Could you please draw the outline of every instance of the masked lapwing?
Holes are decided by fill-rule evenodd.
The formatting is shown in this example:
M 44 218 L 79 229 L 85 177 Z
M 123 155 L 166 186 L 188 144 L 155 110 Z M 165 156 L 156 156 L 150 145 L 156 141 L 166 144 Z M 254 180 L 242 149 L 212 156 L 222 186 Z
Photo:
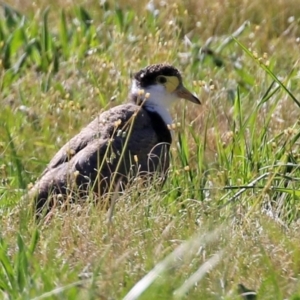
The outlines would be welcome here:
M 142 69 L 133 75 L 131 89 L 129 95 L 128 103 L 117 106 L 99 114 L 96 118 L 69 141 L 56 153 L 39 179 L 29 192 L 29 196 L 35 199 L 35 207 L 39 212 L 45 205 L 48 209 L 56 203 L 56 199 L 65 199 L 73 195 L 83 198 L 91 193 L 101 196 L 125 186 L 132 179 L 145 176 L 148 178 L 152 176 L 159 177 L 164 181 L 169 167 L 169 151 L 172 138 L 170 127 L 172 120 L 169 111 L 170 106 L 181 98 L 200 104 L 200 100 L 184 87 L 180 72 L 170 64 L 155 64 Z

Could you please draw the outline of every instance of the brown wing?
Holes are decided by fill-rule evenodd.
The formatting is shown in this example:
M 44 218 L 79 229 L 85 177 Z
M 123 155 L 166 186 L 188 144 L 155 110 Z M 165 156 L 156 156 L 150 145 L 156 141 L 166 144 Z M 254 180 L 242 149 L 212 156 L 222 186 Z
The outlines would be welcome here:
M 127 174 L 146 173 L 156 171 L 159 165 L 162 173 L 168 168 L 169 162 L 168 155 L 169 145 L 164 145 L 158 136 L 158 132 L 153 127 L 153 123 L 148 113 L 143 109 L 133 104 L 128 104 L 115 107 L 101 114 L 77 135 L 61 148 L 51 161 L 38 182 L 37 182 L 30 193 L 34 193 L 37 200 L 37 208 L 42 207 L 47 199 L 50 193 L 56 193 L 66 194 L 76 185 L 77 190 L 85 192 L 88 186 L 93 186 L 95 191 L 99 193 L 107 192 L 107 189 L 110 185 L 113 178 L 115 183 L 122 177 L 126 183 Z
M 64 163 L 70 161 L 70 159 L 80 151 L 85 148 L 88 143 L 95 138 L 96 134 L 104 131 L 104 126 L 101 125 L 100 121 L 100 115 L 95 119 L 86 127 L 78 134 L 65 144 L 55 155 L 49 163 L 47 167 L 42 174 L 42 176 L 52 169 L 55 168 Z
M 57 152 L 49 163 L 47 167 L 42 174 L 42 176 L 50 170 L 57 167 L 65 162 L 67 162 L 80 151 L 86 147 L 89 142 L 100 136 L 105 136 L 107 133 L 107 124 L 105 121 L 110 110 L 99 115 L 90 123 L 84 128 L 80 132 L 80 133 L 75 136 L 69 141 Z
M 122 129 L 118 134 L 113 134 L 107 139 L 98 139 L 90 143 L 72 159 L 71 171 L 81 175 L 76 180 L 77 186 L 83 186 L 92 182 L 96 182 L 99 184 L 93 189 L 98 192 L 103 193 L 107 191 L 107 187 L 110 186 L 112 179 L 116 183 L 121 177 L 126 184 L 128 177 L 134 177 L 138 174 L 143 175 L 156 172 L 162 173 L 166 171 L 169 165 L 169 143 L 159 143 L 159 139 L 157 133 L 153 128 L 147 112 L 141 109 L 135 117 L 132 116 L 132 122 L 128 122 L 125 126 L 121 125 Z

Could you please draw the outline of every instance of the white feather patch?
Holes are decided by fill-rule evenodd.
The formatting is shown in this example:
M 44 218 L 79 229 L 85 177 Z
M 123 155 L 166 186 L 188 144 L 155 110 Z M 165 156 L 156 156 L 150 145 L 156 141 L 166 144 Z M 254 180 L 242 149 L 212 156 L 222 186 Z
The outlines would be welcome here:
M 153 85 L 148 87 L 144 89 L 144 96 L 149 92 L 149 96 L 146 100 L 144 105 L 145 109 L 149 110 L 149 111 L 158 113 L 162 118 L 166 125 L 170 125 L 173 123 L 172 118 L 169 112 L 169 109 L 174 102 L 180 98 L 174 93 L 169 93 L 163 85 L 159 84 Z M 135 79 L 133 81 L 131 91 L 132 94 L 139 94 L 140 89 L 137 84 Z M 141 99 L 143 96 L 141 94 Z

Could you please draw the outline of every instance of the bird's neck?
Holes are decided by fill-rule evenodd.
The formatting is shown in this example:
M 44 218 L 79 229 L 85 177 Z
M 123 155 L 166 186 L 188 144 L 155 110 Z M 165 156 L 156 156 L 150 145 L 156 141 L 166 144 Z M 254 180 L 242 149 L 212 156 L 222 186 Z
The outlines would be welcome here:
M 142 105 L 145 110 L 152 113 L 157 113 L 162 119 L 166 125 L 170 125 L 173 123 L 172 118 L 169 112 L 169 108 L 174 100 L 174 97 L 169 95 L 165 90 L 163 86 L 157 86 L 155 85 L 145 89 L 143 94 L 141 93 L 141 89 L 137 86 L 135 82 L 133 82 L 130 95 L 130 101 L 138 105 Z

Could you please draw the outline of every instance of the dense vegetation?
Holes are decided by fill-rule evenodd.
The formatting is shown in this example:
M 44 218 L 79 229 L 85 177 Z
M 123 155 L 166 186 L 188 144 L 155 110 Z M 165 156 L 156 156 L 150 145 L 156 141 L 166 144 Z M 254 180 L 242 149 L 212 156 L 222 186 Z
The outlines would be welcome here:
M 298 0 L 276 1 L 243 0 L 163 1 L 75 1 L 42 1 L 12 0 L 7 4 L 1 3 L 0 34 L 0 170 L 1 174 L 0 191 L 1 228 L 0 239 L 0 299 L 7 299 L 143 299 L 240 299 L 245 286 L 255 291 L 260 299 L 300 299 L 300 237 L 299 144 L 300 78 L 299 63 L 300 31 L 300 6 Z M 199 108 L 182 101 L 172 111 L 175 123 L 180 122 L 172 148 L 172 164 L 168 180 L 162 190 L 133 186 L 118 198 L 113 208 L 106 212 L 92 204 L 74 205 L 66 211 L 57 210 L 49 222 L 37 224 L 31 215 L 31 204 L 19 201 L 29 185 L 36 180 L 54 153 L 100 111 L 125 101 L 130 83 L 130 74 L 147 65 L 159 62 L 170 62 L 182 71 L 185 85 L 202 99 L 202 104 Z

